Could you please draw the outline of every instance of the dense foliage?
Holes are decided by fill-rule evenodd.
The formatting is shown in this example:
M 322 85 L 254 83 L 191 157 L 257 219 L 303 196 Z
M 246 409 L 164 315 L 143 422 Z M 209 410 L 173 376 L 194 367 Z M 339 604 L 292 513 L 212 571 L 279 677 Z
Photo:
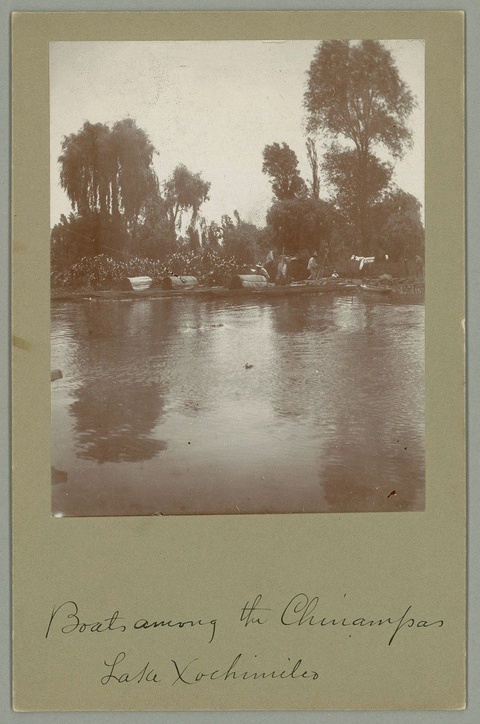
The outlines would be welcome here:
M 300 176 L 298 168 L 298 159 L 294 151 L 285 143 L 275 143 L 265 146 L 263 153 L 263 164 L 262 171 L 270 176 L 272 188 L 276 200 L 281 201 L 295 198 L 306 191 L 305 182 Z
M 412 143 L 407 121 L 416 101 L 400 77 L 390 52 L 378 41 L 324 41 L 319 44 L 308 70 L 304 103 L 307 114 L 306 154 L 311 178 L 301 177 L 297 155 L 284 141 L 265 145 L 259 164 L 271 183 L 273 198 L 263 228 L 242 219 L 237 211 L 223 215 L 219 221 L 202 217 L 202 205 L 209 197 L 211 183 L 179 162 L 169 178 L 159 181 L 153 166 L 157 152 L 146 133 L 130 118 L 107 124 L 85 122 L 79 131 L 64 137 L 59 160 L 60 184 L 70 200 L 72 213 L 60 217 L 51 234 L 52 287 L 106 289 L 115 287 L 126 276 L 146 275 L 158 278 L 170 272 L 197 276 L 202 283 L 225 283 L 231 274 L 245 267 L 285 253 L 304 262 L 316 250 L 321 273 L 337 268 L 347 268 L 351 254 L 387 257 L 407 273 L 418 274 L 424 259 L 424 232 L 419 201 L 392 184 L 394 163 Z M 317 145 L 320 141 L 324 151 L 319 160 Z
M 54 290 L 59 291 L 63 289 L 96 290 L 118 289 L 125 277 L 148 276 L 157 281 L 170 274 L 195 276 L 202 283 L 210 285 L 219 285 L 226 284 L 232 276 L 240 270 L 242 265 L 238 258 L 222 256 L 210 249 L 198 251 L 177 251 L 164 261 L 134 257 L 126 261 L 119 261 L 106 255 L 84 257 L 68 268 L 56 268 L 51 271 L 51 285 Z
M 278 201 L 272 205 L 267 216 L 267 221 L 272 231 L 273 245 L 277 252 L 291 255 L 304 254 L 309 255 L 329 242 L 331 233 L 331 213 L 329 204 L 311 197 L 298 197 L 300 198 Z
M 60 168 L 60 183 L 70 199 L 73 209 L 82 217 L 97 213 L 104 218 L 109 216 L 114 218 L 121 214 L 128 229 L 134 227 L 138 220 L 145 198 L 157 187 L 158 181 L 152 165 L 155 150 L 146 133 L 130 118 L 115 123 L 111 129 L 105 124 L 92 124 L 86 121 L 79 132 L 65 137 L 62 143 L 62 153 L 59 158 Z
M 375 252 L 375 210 L 377 205 L 382 199 L 391 179 L 393 168 L 390 163 L 382 162 L 374 155 L 369 153 L 360 164 L 357 152 L 353 150 L 343 150 L 337 145 L 333 145 L 328 152 L 324 155 L 322 167 L 325 175 L 326 183 L 332 193 L 332 201 L 338 213 L 338 221 L 344 228 L 346 233 L 352 240 L 352 251 L 368 255 Z M 359 228 L 363 228 L 363 236 L 358 233 Z
M 310 65 L 304 101 L 308 116 L 308 131 L 320 133 L 334 141 L 327 162 L 327 171 L 330 175 L 330 182 L 336 184 L 334 171 L 344 167 L 343 178 L 351 174 L 355 177 L 354 186 L 349 190 L 350 202 L 356 206 L 355 218 L 351 219 L 355 226 L 358 247 L 367 245 L 371 242 L 372 230 L 369 209 L 372 188 L 379 191 L 387 187 L 389 176 L 387 167 L 373 153 L 378 147 L 390 153 L 393 158 L 400 158 L 411 143 L 412 138 L 406 122 L 415 104 L 412 94 L 400 77 L 391 54 L 379 41 L 365 40 L 360 42 L 328 40 L 320 44 Z M 346 191 L 340 179 L 338 193 L 345 195 Z

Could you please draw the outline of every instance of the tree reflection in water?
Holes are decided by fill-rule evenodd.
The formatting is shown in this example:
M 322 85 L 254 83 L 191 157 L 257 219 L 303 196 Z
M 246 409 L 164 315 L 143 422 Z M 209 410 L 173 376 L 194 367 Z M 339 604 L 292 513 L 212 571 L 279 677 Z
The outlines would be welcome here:
M 54 465 L 68 473 L 68 483 L 59 477 L 55 488 L 54 509 L 65 515 L 212 514 L 248 513 L 397 511 L 424 510 L 424 391 L 423 308 L 405 304 L 395 304 L 329 295 L 287 299 L 200 302 L 195 299 L 136 300 L 131 303 L 85 303 L 57 308 L 54 322 L 52 362 L 65 373 L 62 383 L 53 387 Z
M 424 510 L 424 448 L 423 392 L 424 386 L 423 345 L 416 326 L 411 324 L 411 310 L 405 307 L 363 302 L 352 304 L 348 298 L 311 298 L 297 310 L 295 303 L 277 306 L 273 319 L 276 373 L 272 391 L 272 402 L 279 419 L 308 426 L 310 430 L 318 430 L 315 442 L 319 482 L 328 511 L 334 512 Z
M 75 444 L 77 457 L 102 462 L 138 462 L 151 459 L 167 448 L 167 441 L 152 438 L 154 429 L 163 413 L 165 402 L 161 380 L 152 379 L 149 373 L 158 338 L 169 327 L 168 307 L 156 310 L 162 316 L 157 321 L 157 336 L 152 335 L 152 322 L 153 306 L 140 301 L 133 303 L 88 303 L 83 306 L 83 320 L 76 330 L 82 351 L 76 358 L 77 376 L 83 383 L 72 392 L 75 399 L 69 407 L 74 419 Z
M 328 406 L 331 431 L 326 437 L 320 460 L 319 476 L 330 511 L 361 512 L 424 510 L 424 434 L 423 401 L 424 378 L 423 347 L 413 326 L 405 322 L 406 307 L 390 307 L 388 317 L 382 304 L 367 304 L 360 307 L 349 332 L 340 343 L 337 377 L 333 379 L 329 389 L 330 402 Z M 349 404 L 338 404 L 342 396 Z
M 164 399 L 160 394 L 156 384 L 148 384 L 131 381 L 127 384 L 108 384 L 106 379 L 89 381 L 76 390 L 77 400 L 70 405 L 70 409 L 75 418 L 77 457 L 84 459 L 95 459 L 98 463 L 113 462 L 137 462 L 153 458 L 168 447 L 166 441 L 149 438 L 154 429 L 164 405 Z

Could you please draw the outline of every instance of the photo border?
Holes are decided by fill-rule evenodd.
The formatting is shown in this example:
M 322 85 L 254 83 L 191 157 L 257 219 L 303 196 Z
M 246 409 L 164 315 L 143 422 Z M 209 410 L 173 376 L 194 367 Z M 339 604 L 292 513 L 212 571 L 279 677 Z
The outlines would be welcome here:
M 475 228 L 476 223 L 478 227 L 478 200 L 475 204 L 475 198 L 473 195 L 472 186 L 470 186 L 472 203 L 469 206 L 471 218 L 475 219 L 471 222 L 470 231 L 472 233 L 472 228 Z M 464 7 L 468 5 L 467 22 L 467 30 L 471 38 L 474 36 L 474 31 L 472 17 L 474 17 L 474 10 L 476 10 L 478 15 L 478 7 L 476 8 L 473 7 L 473 3 L 463 3 Z M 377 719 L 377 715 L 374 713 L 363 712 L 363 714 L 357 714 L 357 715 L 345 713 L 335 712 L 333 716 L 343 717 L 341 719 L 345 721 L 350 720 L 349 717 L 354 716 L 358 718 L 365 715 L 368 717 L 368 721 L 382 721 L 382 719 Z M 471 285 L 469 288 L 469 298 L 470 308 L 474 312 L 478 312 L 478 306 L 475 305 L 474 290 Z M 471 144 L 470 147 L 469 159 L 470 169 L 469 173 L 471 174 L 473 179 L 473 173 L 472 169 L 474 169 L 475 159 L 477 162 L 477 168 L 478 166 L 478 157 L 476 158 L 472 153 L 472 148 L 473 144 Z M 478 337 L 476 340 L 474 335 L 470 339 L 469 349 L 470 353 L 470 357 L 472 357 L 472 353 L 478 348 Z M 474 490 L 472 495 L 470 497 L 470 505 L 472 506 L 476 505 L 476 513 L 478 513 L 478 493 L 476 496 Z M 412 714 L 410 720 L 419 720 L 429 716 L 429 712 L 423 712 L 425 713 Z M 478 108 L 478 97 L 476 97 L 472 94 L 469 101 L 470 109 L 474 108 L 476 105 Z M 476 87 L 477 91 L 479 86 L 475 84 L 472 79 L 472 66 L 470 63 L 470 79 L 469 81 L 472 91 L 474 91 Z M 471 470 L 474 469 L 476 464 L 478 468 L 478 460 L 476 463 L 474 456 L 475 451 L 472 445 L 471 450 L 472 459 L 471 457 Z M 471 133 L 470 137 L 474 144 L 478 139 L 478 133 L 472 132 L 472 124 L 470 124 L 470 129 Z M 399 713 L 390 713 L 389 716 L 393 722 L 398 717 L 403 718 L 403 715 Z M 45 715 L 39 714 L 40 715 L 29 715 L 29 720 L 32 721 L 32 719 L 37 720 L 37 716 L 39 721 L 46 720 L 41 718 Z M 464 718 L 469 717 L 473 710 L 470 707 L 470 711 L 465 713 L 458 713 L 458 715 L 465 715 Z M 212 721 L 216 714 L 208 714 L 206 720 Z M 478 269 L 478 258 L 477 261 L 473 261 L 470 270 L 475 269 L 475 262 Z M 439 721 L 441 716 L 443 718 L 443 713 L 437 713 L 435 721 Z M 440 9 L 439 7 L 443 3 L 436 3 L 433 9 Z M 115 714 L 115 719 L 116 721 L 124 715 L 120 714 Z M 83 715 L 71 715 L 67 714 L 64 716 L 68 717 L 74 716 L 78 717 L 83 718 Z M 478 57 L 474 54 L 474 62 L 478 65 Z M 242 721 L 246 721 L 246 714 L 242 714 Z M 319 717 L 322 716 L 321 712 L 311 716 Z M 472 120 L 478 116 L 471 115 L 471 110 L 469 114 Z M 470 508 L 471 515 L 474 515 L 475 509 Z M 472 686 L 471 697 L 474 697 L 475 693 Z M 97 715 L 104 720 L 104 717 L 108 717 L 108 715 L 101 715 Z M 291 721 L 291 715 L 287 715 L 288 718 L 284 721 Z M 156 720 L 158 722 L 158 717 L 163 715 L 155 714 Z M 132 715 L 125 715 L 129 717 L 127 721 L 131 721 Z M 474 389 L 471 391 L 478 393 L 478 388 Z M 181 715 L 177 714 L 178 715 L 174 715 L 176 720 Z M 425 3 L 422 4 L 422 9 L 425 9 Z M 92 715 L 85 714 L 85 716 L 89 716 L 89 720 Z M 279 713 L 278 715 L 274 715 L 276 718 L 281 716 Z M 192 720 L 190 715 L 187 715 L 190 721 Z M 337 7 L 343 3 L 336 3 Z M 452 716 L 452 714 L 447 713 L 446 716 Z M 232 719 L 233 721 L 236 715 L 232 715 Z M 143 715 L 134 715 L 136 718 Z M 98 7 L 100 3 L 96 3 L 96 7 Z M 472 43 L 470 43 L 470 49 L 472 49 Z M 470 248 L 469 253 L 471 254 L 473 253 Z M 307 717 L 310 715 L 306 714 L 302 715 Z M 16 720 L 18 720 L 18 715 L 14 715 L 16 716 Z M 155 6 L 158 7 L 158 3 L 155 3 Z M 198 717 L 203 718 L 199 713 Z M 372 6 L 372 3 L 368 3 L 368 5 Z M 478 636 L 476 639 L 478 645 Z M 478 44 L 477 42 L 476 48 L 478 48 Z M 220 716 L 225 717 L 221 713 Z M 445 719 L 445 721 L 449 721 L 449 719 Z M 55 5 L 59 5 L 56 2 Z M 383 3 L 384 6 L 387 3 Z M 449 2 L 448 5 L 452 5 Z M 382 717 L 381 713 L 379 716 Z M 469 19 L 469 15 L 470 17 L 470 22 Z M 472 440 L 475 438 L 471 438 Z M 331 714 L 328 716 L 332 716 Z M 253 715 L 254 717 L 257 715 Z M 3 326 L 2 329 L 3 332 Z

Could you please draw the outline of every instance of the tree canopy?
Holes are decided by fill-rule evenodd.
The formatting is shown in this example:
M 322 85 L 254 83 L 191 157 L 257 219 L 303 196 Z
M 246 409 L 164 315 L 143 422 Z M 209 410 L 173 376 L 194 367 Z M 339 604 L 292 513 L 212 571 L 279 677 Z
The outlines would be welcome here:
M 421 219 L 421 205 L 413 195 L 397 188 L 392 190 L 376 208 L 378 236 L 378 243 L 381 248 L 394 261 L 409 259 L 413 259 L 418 256 L 423 259 L 424 255 L 424 229 Z
M 342 150 L 338 145 L 334 145 L 325 153 L 322 166 L 327 182 L 333 193 L 333 201 L 343 223 L 353 230 L 360 228 L 368 230 L 368 234 L 363 240 L 362 253 L 372 253 L 373 231 L 373 217 L 375 205 L 380 202 L 390 182 L 393 170 L 392 164 L 386 162 L 382 162 L 374 155 L 370 153 L 360 163 L 355 150 Z
M 222 215 L 222 223 L 221 230 L 223 250 L 227 256 L 234 256 L 240 261 L 245 264 L 252 264 L 259 260 L 261 256 L 265 253 L 263 247 L 264 237 L 263 230 L 258 228 L 256 225 L 243 221 L 237 211 L 234 211 L 235 222 L 227 215 Z
M 321 248 L 329 239 L 331 232 L 331 220 L 330 205 L 320 200 L 305 196 L 294 199 L 287 199 L 275 202 L 267 213 L 267 222 L 271 229 L 273 242 L 278 252 L 287 254 L 310 253 Z
M 210 184 L 179 163 L 161 191 L 153 165 L 154 156 L 157 152 L 146 133 L 131 119 L 123 119 L 113 124 L 111 128 L 106 124 L 85 122 L 79 131 L 63 138 L 60 158 L 60 183 L 71 203 L 73 211 L 68 218 L 63 216 L 52 232 L 52 258 L 58 262 L 74 261 L 82 256 L 116 252 L 127 256 L 138 253 L 150 258 L 158 258 L 172 252 L 177 240 L 177 232 L 180 228 L 183 212 L 191 211 L 190 226 L 186 231 L 190 246 L 195 245 L 199 236 L 195 226 L 200 205 L 208 198 Z
M 82 216 L 98 213 L 104 216 L 122 213 L 126 224 L 131 227 L 136 224 L 145 200 L 157 186 L 158 182 L 153 166 L 154 148 L 147 135 L 132 119 L 125 119 L 114 124 L 111 130 L 107 124 L 85 122 L 80 131 L 65 137 L 62 142 L 62 153 L 59 158 L 61 187 L 65 190 L 74 210 Z
M 273 194 L 264 229 L 242 219 L 237 211 L 221 217 L 220 222 L 200 216 L 201 205 L 209 199 L 210 183 L 179 162 L 168 179 L 159 184 L 154 168 L 155 149 L 146 133 L 130 118 L 111 124 L 85 122 L 79 131 L 63 138 L 60 160 L 60 183 L 71 203 L 72 213 L 62 216 L 52 231 L 52 267 L 73 269 L 73 278 L 106 254 L 119 273 L 132 268 L 129 260 L 144 260 L 159 274 L 164 262 L 177 273 L 201 272 L 202 278 L 221 280 L 243 264 L 252 264 L 264 258 L 268 249 L 302 258 L 317 250 L 321 269 L 341 263 L 355 251 L 364 254 L 386 253 L 394 261 L 423 260 L 424 235 L 419 202 L 410 194 L 392 186 L 393 160 L 401 156 L 411 143 L 412 136 L 406 124 L 414 103 L 413 95 L 400 78 L 391 54 L 379 41 L 324 41 L 318 46 L 308 72 L 308 86 L 304 98 L 308 124 L 306 156 L 310 169 L 306 182 L 300 174 L 297 153 L 284 141 L 264 146 L 262 172 L 269 176 Z M 320 198 L 320 186 L 331 193 L 328 202 Z M 217 275 L 207 268 L 214 262 L 224 270 Z M 321 142 L 323 157 L 319 159 L 316 146 Z M 107 281 L 101 268 L 98 277 Z M 192 260 L 203 260 L 197 268 Z
M 319 165 L 318 156 L 315 141 L 312 137 L 308 137 L 306 143 L 307 155 L 312 175 L 312 180 L 310 185 L 312 197 L 316 199 L 320 198 L 320 188 Z
M 152 165 L 155 150 L 146 133 L 138 127 L 133 119 L 125 119 L 113 124 L 111 135 L 112 154 L 115 161 L 116 176 L 112 180 L 114 190 L 118 189 L 120 203 L 120 207 L 123 211 L 125 220 L 128 226 L 134 226 L 137 222 L 146 200 L 158 187 L 158 180 Z
M 369 153 L 373 145 L 381 144 L 396 157 L 401 156 L 404 150 L 411 142 L 411 133 L 405 124 L 415 104 L 413 95 L 400 77 L 391 54 L 378 40 L 363 40 L 358 43 L 350 41 L 328 40 L 320 44 L 311 63 L 308 73 L 308 84 L 304 101 L 308 116 L 308 130 L 312 132 L 323 131 L 335 137 L 341 136 L 351 141 L 359 152 Z
M 304 180 L 300 176 L 298 168 L 298 160 L 294 151 L 284 142 L 280 144 L 276 142 L 270 145 L 266 145 L 263 152 L 263 165 L 262 169 L 263 173 L 268 174 L 271 178 L 272 189 L 277 200 L 281 201 L 288 199 L 292 199 L 304 193 L 306 189 Z
M 308 116 L 307 130 L 311 133 L 321 133 L 334 141 L 325 157 L 324 168 L 329 182 L 336 190 L 338 204 L 348 214 L 350 223 L 356 228 L 357 247 L 361 252 L 371 243 L 372 233 L 370 209 L 382 190 L 386 189 L 392 173 L 392 167 L 378 158 L 374 152 L 381 148 L 398 159 L 412 143 L 412 136 L 406 122 L 415 104 L 414 96 L 400 77 L 391 53 L 379 41 L 365 40 L 360 42 L 328 40 L 318 46 L 308 72 L 308 80 L 304 103 Z
M 172 175 L 164 184 L 164 198 L 168 217 L 173 227 L 176 228 L 181 224 L 181 216 L 184 211 L 190 210 L 192 215 L 190 225 L 193 226 L 197 218 L 198 212 L 202 203 L 208 199 L 208 194 L 210 187 L 210 183 L 203 180 L 200 173 L 195 174 L 188 169 L 184 164 L 179 164 L 175 169 Z

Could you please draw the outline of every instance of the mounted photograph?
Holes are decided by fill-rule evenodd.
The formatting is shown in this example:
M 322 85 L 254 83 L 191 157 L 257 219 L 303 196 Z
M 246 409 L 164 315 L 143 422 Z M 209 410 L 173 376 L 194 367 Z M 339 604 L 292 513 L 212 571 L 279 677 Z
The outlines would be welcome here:
M 255 40 L 251 41 L 50 41 L 51 403 L 51 458 L 52 514 L 56 517 L 420 512 L 425 510 L 425 44 L 423 40 Z

